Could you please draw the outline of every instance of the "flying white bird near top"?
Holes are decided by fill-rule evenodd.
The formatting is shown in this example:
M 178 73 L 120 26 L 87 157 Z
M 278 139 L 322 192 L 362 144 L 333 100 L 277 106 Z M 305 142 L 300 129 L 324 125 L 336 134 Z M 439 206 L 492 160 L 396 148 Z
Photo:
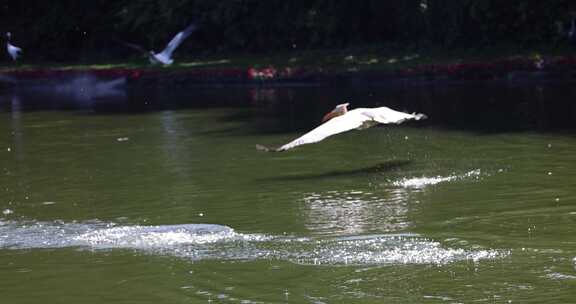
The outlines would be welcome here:
M 177 33 L 162 51 L 157 53 L 153 51 L 148 51 L 140 46 L 133 43 L 121 42 L 127 46 L 142 52 L 147 55 L 149 59 L 152 64 L 157 64 L 170 65 L 173 63 L 172 54 L 177 47 L 197 28 L 195 24 L 191 24 L 181 32 Z
M 8 53 L 15 62 L 22 51 L 22 49 L 18 47 L 13 45 L 10 43 L 11 37 L 11 33 L 7 31 L 6 36 L 7 37 L 6 48 Z
M 323 119 L 324 123 L 311 131 L 296 139 L 278 148 L 270 148 L 260 145 L 255 145 L 258 150 L 270 152 L 282 152 L 296 147 L 302 145 L 316 143 L 330 136 L 355 129 L 365 129 L 373 126 L 377 124 L 398 124 L 408 120 L 418 120 L 427 118 L 426 114 L 406 113 L 393 110 L 387 107 L 369 108 L 359 108 L 348 111 L 347 107 L 350 103 L 345 103 L 336 106 L 334 110 L 325 115 Z

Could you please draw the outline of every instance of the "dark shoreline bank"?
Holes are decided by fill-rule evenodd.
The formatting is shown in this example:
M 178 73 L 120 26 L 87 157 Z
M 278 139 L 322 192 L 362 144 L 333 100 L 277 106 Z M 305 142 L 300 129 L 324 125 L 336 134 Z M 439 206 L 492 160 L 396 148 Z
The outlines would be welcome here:
M 0 71 L 0 86 L 23 85 L 45 81 L 63 80 L 84 75 L 89 75 L 104 79 L 125 78 L 130 87 L 153 87 L 174 88 L 192 85 L 246 85 L 253 86 L 320 85 L 331 86 L 371 84 L 408 83 L 481 80 L 530 81 L 565 81 L 576 80 L 576 56 L 562 56 L 543 58 L 522 57 L 518 56 L 485 62 L 428 64 L 424 64 L 394 70 L 386 69 L 375 69 L 316 67 L 278 67 L 270 66 L 262 68 L 226 67 L 197 67 L 185 69 L 136 67 L 132 68 L 51 68 L 13 69 Z

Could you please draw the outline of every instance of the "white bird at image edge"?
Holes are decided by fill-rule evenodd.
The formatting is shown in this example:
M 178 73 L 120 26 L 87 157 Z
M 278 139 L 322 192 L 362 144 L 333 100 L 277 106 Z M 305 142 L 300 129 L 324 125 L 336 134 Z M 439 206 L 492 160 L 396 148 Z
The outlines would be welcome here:
M 22 49 L 18 47 L 11 44 L 11 33 L 9 32 L 6 33 L 7 38 L 6 47 L 7 51 L 12 59 L 12 60 L 16 61 L 18 57 L 22 51 Z
M 414 113 L 410 114 L 393 110 L 387 107 L 369 108 L 359 108 L 348 111 L 347 107 L 350 103 L 345 103 L 336 106 L 334 110 L 325 115 L 323 121 L 324 123 L 311 131 L 296 139 L 278 148 L 271 148 L 260 145 L 255 145 L 258 150 L 269 152 L 282 152 L 296 147 L 302 145 L 316 143 L 330 136 L 355 129 L 365 129 L 373 126 L 377 124 L 398 124 L 408 120 L 419 120 L 428 118 L 425 114 L 420 114 Z

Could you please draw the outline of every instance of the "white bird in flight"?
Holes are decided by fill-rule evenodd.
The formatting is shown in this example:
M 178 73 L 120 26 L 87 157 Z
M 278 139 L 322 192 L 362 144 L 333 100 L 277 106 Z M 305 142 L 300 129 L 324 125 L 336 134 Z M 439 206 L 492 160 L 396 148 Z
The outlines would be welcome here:
M 6 36 L 7 37 L 6 48 L 8 53 L 15 62 L 22 51 L 22 49 L 18 47 L 13 45 L 10 43 L 11 37 L 11 33 L 7 31 Z
M 408 120 L 420 120 L 428 117 L 424 114 L 420 114 L 414 113 L 410 114 L 393 110 L 387 107 L 369 108 L 358 108 L 348 111 L 347 107 L 350 103 L 338 104 L 331 112 L 324 116 L 322 124 L 311 131 L 296 139 L 278 148 L 270 148 L 260 145 L 255 145 L 258 150 L 269 152 L 282 152 L 296 147 L 302 145 L 316 143 L 330 136 L 351 130 L 356 129 L 362 130 L 378 124 L 398 124 Z
M 173 63 L 172 54 L 177 47 L 193 32 L 197 29 L 196 24 L 191 24 L 182 31 L 176 34 L 163 50 L 160 52 L 156 53 L 153 51 L 148 51 L 138 45 L 125 42 L 121 42 L 127 46 L 142 52 L 146 54 L 152 64 L 157 64 L 170 65 Z

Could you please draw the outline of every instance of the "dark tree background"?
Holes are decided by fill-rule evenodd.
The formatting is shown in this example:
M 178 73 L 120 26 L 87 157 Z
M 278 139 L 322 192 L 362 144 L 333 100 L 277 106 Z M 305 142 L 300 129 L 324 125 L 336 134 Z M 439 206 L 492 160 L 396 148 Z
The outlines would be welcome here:
M 226 52 L 268 52 L 293 49 L 336 48 L 369 45 L 379 47 L 425 47 L 434 46 L 448 48 L 499 45 L 550 45 L 566 43 L 565 37 L 576 10 L 576 1 L 572 0 L 324 0 L 94 0 L 87 1 L 71 0 L 31 0 L 5 1 L 0 6 L 0 30 L 14 32 L 14 43 L 24 48 L 28 59 L 66 61 L 122 58 L 131 52 L 120 45 L 115 39 L 138 43 L 147 48 L 156 49 L 163 47 L 172 36 L 193 20 L 202 26 L 193 36 L 193 43 L 183 44 L 181 52 L 193 54 L 208 54 Z

